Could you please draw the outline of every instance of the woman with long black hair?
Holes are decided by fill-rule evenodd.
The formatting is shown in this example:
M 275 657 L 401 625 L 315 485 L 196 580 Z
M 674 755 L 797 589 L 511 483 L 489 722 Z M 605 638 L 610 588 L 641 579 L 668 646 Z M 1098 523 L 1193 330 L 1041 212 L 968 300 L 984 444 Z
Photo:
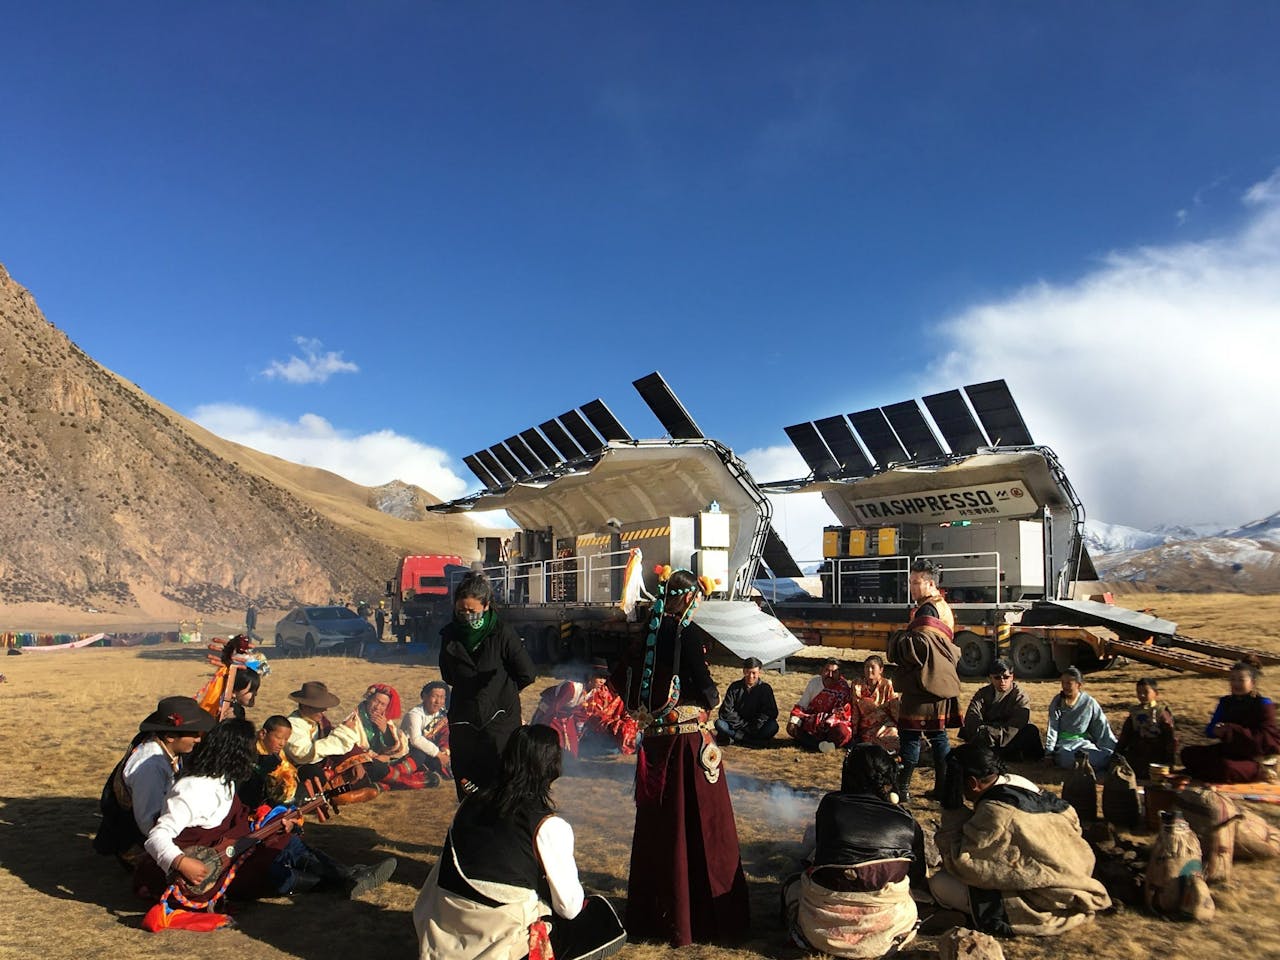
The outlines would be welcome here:
M 475 570 L 465 575 L 454 591 L 454 620 L 441 630 L 440 676 L 453 690 L 448 714 L 455 785 L 460 800 L 470 785 L 480 789 L 495 784 L 507 740 L 521 724 L 519 692 L 536 678 L 536 670 L 517 632 L 492 609 L 493 592 L 487 575 Z
M 200 906 L 184 896 L 176 884 L 179 879 L 195 886 L 207 880 L 211 868 L 207 862 L 186 852 L 195 847 L 223 847 L 230 840 L 246 837 L 255 829 L 254 814 L 239 798 L 236 789 L 256 772 L 255 728 L 246 720 L 230 718 L 217 724 L 202 740 L 167 796 L 161 813 L 143 845 L 148 856 L 138 866 L 133 883 L 140 896 L 160 902 L 145 920 L 150 929 L 187 924 L 175 923 L 171 900 L 186 907 Z M 388 880 L 397 863 L 392 857 L 371 868 L 347 868 L 307 846 L 297 834 L 303 819 L 294 809 L 281 814 L 287 825 L 244 852 L 225 872 L 225 889 L 218 891 L 236 899 L 253 899 L 320 889 L 346 890 L 352 896 Z M 214 924 L 200 922 L 200 929 L 211 929 Z
M 622 692 L 629 712 L 636 717 L 642 739 L 636 767 L 636 817 L 629 873 L 626 928 L 633 939 L 664 940 L 677 947 L 693 942 L 720 943 L 743 938 L 749 928 L 749 904 L 732 807 L 709 712 L 720 700 L 704 658 L 711 636 L 691 621 L 699 600 L 715 587 L 687 570 L 662 568 L 645 643 L 634 647 L 612 673 L 613 688 Z
M 560 737 L 548 726 L 519 727 L 506 744 L 498 784 L 463 799 L 446 836 L 443 849 L 415 904 L 414 915 L 422 960 L 468 960 L 475 957 L 518 958 L 535 953 L 543 957 L 549 944 L 558 960 L 583 960 L 608 956 L 622 947 L 627 938 L 610 905 L 601 896 L 585 897 L 574 860 L 574 836 L 571 826 L 556 814 L 550 788 L 561 772 Z

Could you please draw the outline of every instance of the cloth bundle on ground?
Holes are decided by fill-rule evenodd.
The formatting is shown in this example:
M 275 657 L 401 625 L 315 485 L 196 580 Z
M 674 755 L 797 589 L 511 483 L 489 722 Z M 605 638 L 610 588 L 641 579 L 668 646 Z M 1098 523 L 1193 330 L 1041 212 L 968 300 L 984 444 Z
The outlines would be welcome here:
M 1098 818 L 1098 805 L 1097 778 L 1089 757 L 1086 751 L 1077 751 L 1074 756 L 1074 766 L 1064 781 L 1062 789 L 1062 798 L 1074 808 L 1082 824 L 1094 823 Z
M 1176 918 L 1207 922 L 1212 920 L 1216 908 L 1203 873 L 1201 845 L 1186 820 L 1176 813 L 1166 817 L 1151 850 L 1147 868 L 1145 896 L 1148 909 Z
M 1188 785 L 1174 796 L 1174 805 L 1181 811 L 1200 844 L 1204 875 L 1207 882 L 1217 884 L 1230 882 L 1234 855 L 1235 837 L 1239 815 L 1233 803 L 1210 789 Z
M 950 930 L 937 940 L 938 949 L 940 960 L 1004 960 L 1004 953 L 998 940 L 987 934 L 964 927 L 958 927 Z
M 1138 797 L 1137 778 L 1134 770 L 1123 756 L 1117 754 L 1113 757 L 1103 783 L 1102 802 L 1103 817 L 1107 822 L 1116 826 L 1131 830 L 1137 827 L 1141 818 L 1141 811 Z
M 1258 815 L 1241 809 L 1228 797 L 1209 787 L 1188 786 L 1177 794 L 1174 801 L 1201 842 L 1205 863 L 1205 874 L 1210 883 L 1230 881 L 1232 864 L 1237 860 L 1271 859 L 1280 856 L 1280 831 Z

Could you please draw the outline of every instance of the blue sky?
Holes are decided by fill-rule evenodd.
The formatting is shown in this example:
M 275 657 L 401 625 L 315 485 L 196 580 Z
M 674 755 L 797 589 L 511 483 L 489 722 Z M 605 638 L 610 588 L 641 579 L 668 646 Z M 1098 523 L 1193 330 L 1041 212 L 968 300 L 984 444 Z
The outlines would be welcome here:
M 599 395 L 638 436 L 656 432 L 629 381 L 659 368 L 707 431 L 747 455 L 762 480 L 802 472 L 781 427 L 993 377 L 1009 378 L 1037 438 L 1057 448 L 1093 515 L 1114 522 L 1242 522 L 1280 508 L 1273 481 L 1280 441 L 1260 436 L 1249 406 L 1268 402 L 1280 351 L 1280 60 L 1280 7 L 1270 3 L 999 4 L 885 3 L 530 3 L 4 4 L 4 145 L 0 152 L 0 261 L 35 294 L 47 316 L 96 359 L 221 434 L 373 484 L 398 476 L 451 496 L 473 482 L 460 457 Z M 1241 468 L 1224 489 L 1221 464 L 1247 455 L 1267 469 Z

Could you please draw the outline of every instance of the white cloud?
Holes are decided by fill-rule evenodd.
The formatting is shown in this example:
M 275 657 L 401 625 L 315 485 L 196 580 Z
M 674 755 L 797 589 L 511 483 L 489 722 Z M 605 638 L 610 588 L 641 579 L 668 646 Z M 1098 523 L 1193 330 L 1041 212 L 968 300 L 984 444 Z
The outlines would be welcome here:
M 190 417 L 199 424 L 219 436 L 292 462 L 325 469 L 362 485 L 377 486 L 398 479 L 418 486 L 445 500 L 463 496 L 469 484 L 451 470 L 448 455 L 443 451 L 387 430 L 357 435 L 336 428 L 324 418 L 313 414 L 305 414 L 295 422 L 273 417 L 251 408 L 233 404 L 208 404 L 199 406 Z
M 1247 205 L 1256 206 L 1264 206 L 1280 204 L 1280 168 L 1276 169 L 1270 177 L 1251 186 L 1244 195 L 1244 201 Z
M 342 351 L 321 352 L 322 342 L 314 338 L 295 337 L 295 342 L 304 356 L 291 355 L 287 361 L 274 360 L 262 371 L 262 375 L 270 379 L 281 379 L 292 384 L 324 383 L 333 374 L 359 372 L 358 364 L 342 359 Z
M 803 567 L 822 560 L 822 527 L 839 522 L 819 494 L 785 494 L 769 496 L 773 509 L 772 525 L 797 562 Z M 740 456 L 758 483 L 806 477 L 810 471 L 796 450 L 790 446 L 775 446 L 748 450 Z
M 1163 522 L 1243 522 L 1280 510 L 1280 434 L 1273 422 L 1276 378 L 1280 370 L 1280 172 L 1245 192 L 1246 219 L 1234 231 L 1207 241 L 1113 252 L 1095 269 L 1069 284 L 1034 284 L 1002 300 L 972 306 L 940 325 L 946 352 L 918 386 L 925 392 L 1000 377 L 1007 378 L 1035 438 L 1056 449 L 1092 517 L 1140 526 Z

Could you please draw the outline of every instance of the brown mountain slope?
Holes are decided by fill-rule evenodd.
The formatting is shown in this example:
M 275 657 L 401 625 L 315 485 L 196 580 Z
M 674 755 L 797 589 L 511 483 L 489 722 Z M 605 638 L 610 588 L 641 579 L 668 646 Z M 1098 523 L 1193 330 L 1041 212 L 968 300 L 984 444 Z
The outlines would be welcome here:
M 114 610 L 160 606 L 166 615 L 181 606 L 203 612 L 241 608 L 250 599 L 270 608 L 324 600 L 333 595 L 373 596 L 393 570 L 396 556 L 404 552 L 447 552 L 474 555 L 477 528 L 466 518 L 430 516 L 418 521 L 399 519 L 372 508 L 375 492 L 325 471 L 291 464 L 213 436 L 93 361 L 41 315 L 33 297 L 0 267 L 0 604 L 49 603 Z

